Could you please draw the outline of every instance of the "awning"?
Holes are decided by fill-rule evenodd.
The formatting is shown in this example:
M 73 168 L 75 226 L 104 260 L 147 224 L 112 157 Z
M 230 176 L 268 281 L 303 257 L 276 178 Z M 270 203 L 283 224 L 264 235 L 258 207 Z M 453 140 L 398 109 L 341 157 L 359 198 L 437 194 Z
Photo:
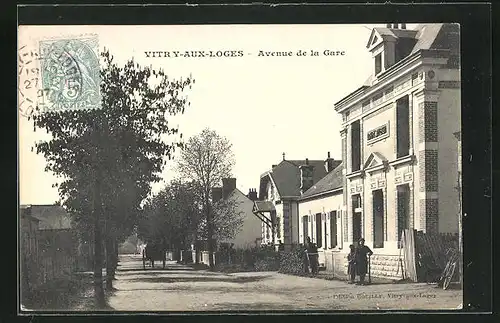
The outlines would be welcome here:
M 275 207 L 273 203 L 269 201 L 254 201 L 253 212 L 262 222 L 266 223 L 269 227 L 273 227 L 274 226 L 272 225 L 276 223 L 276 211 Z
M 274 204 L 270 201 L 255 201 L 254 204 L 254 212 L 259 212 L 268 213 L 272 211 L 276 211 Z

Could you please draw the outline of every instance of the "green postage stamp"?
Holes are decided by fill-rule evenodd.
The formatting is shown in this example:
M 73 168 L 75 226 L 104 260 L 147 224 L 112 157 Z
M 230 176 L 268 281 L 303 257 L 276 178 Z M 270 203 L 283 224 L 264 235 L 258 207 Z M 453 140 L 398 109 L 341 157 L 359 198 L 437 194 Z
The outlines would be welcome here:
M 39 108 L 42 112 L 68 110 L 97 109 L 101 107 L 100 88 L 100 73 L 98 40 L 97 36 L 89 36 L 85 37 L 80 37 L 50 40 L 44 40 L 39 42 L 41 58 L 40 61 L 41 83 L 42 88 L 39 90 L 38 99 Z

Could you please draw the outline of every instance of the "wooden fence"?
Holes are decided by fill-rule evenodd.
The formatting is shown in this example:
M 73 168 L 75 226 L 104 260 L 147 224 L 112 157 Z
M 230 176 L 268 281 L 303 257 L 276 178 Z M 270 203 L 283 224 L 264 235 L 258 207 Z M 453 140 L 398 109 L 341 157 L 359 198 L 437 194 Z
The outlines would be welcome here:
M 427 234 L 421 231 L 417 231 L 415 235 L 416 237 L 416 242 L 415 246 L 417 255 L 420 254 L 424 256 L 429 256 L 440 269 L 444 269 L 446 265 L 447 258 L 446 251 L 451 248 L 458 250 L 458 234 Z
M 424 233 L 423 231 L 411 230 L 406 229 L 403 233 L 402 240 L 403 261 L 404 267 L 403 269 L 406 277 L 415 282 L 423 280 L 418 274 L 419 260 L 424 258 L 429 259 L 434 263 L 438 270 L 442 271 L 445 267 L 448 259 L 446 253 L 449 248 L 459 250 L 458 241 L 458 234 L 448 233 L 434 234 Z
M 25 248 L 21 248 L 21 273 L 22 299 L 28 299 L 41 287 L 54 281 L 68 277 L 71 273 L 78 270 L 78 255 L 77 244 L 73 232 L 66 230 L 48 230 L 40 233 L 38 248 L 28 250 Z

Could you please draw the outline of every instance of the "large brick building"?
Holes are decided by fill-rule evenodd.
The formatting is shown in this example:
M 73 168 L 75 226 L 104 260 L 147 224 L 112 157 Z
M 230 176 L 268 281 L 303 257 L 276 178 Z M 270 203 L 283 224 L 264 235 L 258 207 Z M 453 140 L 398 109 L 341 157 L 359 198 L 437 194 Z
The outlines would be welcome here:
M 456 180 L 459 169 L 457 162 L 459 153 L 454 135 L 461 128 L 460 109 L 459 26 L 455 24 L 432 24 L 420 25 L 414 30 L 406 29 L 405 25 L 390 24 L 385 28 L 373 28 L 366 47 L 373 55 L 373 69 L 371 75 L 363 85 L 335 104 L 335 110 L 343 116 L 343 126 L 341 131 L 342 147 L 342 159 L 344 163 L 343 198 L 343 233 L 344 245 L 348 245 L 363 237 L 368 245 L 380 259 L 374 258 L 373 275 L 395 276 L 396 272 L 401 234 L 404 229 L 415 229 L 430 233 L 447 232 L 457 232 L 458 197 L 456 193 Z

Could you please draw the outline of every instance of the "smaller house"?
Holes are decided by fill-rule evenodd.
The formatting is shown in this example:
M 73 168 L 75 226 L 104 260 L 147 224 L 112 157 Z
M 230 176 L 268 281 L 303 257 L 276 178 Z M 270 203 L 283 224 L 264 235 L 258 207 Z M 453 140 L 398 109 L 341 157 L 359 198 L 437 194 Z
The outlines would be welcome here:
M 38 247 L 39 235 L 38 230 L 40 219 L 32 215 L 32 211 L 31 206 L 27 205 L 22 205 L 20 209 L 21 240 L 21 250 L 23 254 L 32 254 L 36 255 L 38 252 Z
M 257 191 L 251 188 L 247 196 L 236 187 L 236 178 L 226 178 L 222 180 L 223 184 L 222 188 L 212 188 L 212 198 L 216 201 L 221 199 L 234 201 L 235 205 L 235 213 L 238 213 L 242 220 L 242 224 L 240 230 L 235 234 L 234 238 L 223 241 L 223 243 L 232 244 L 234 248 L 251 248 L 256 246 L 256 241 L 260 239 L 261 235 L 261 221 L 252 213 L 254 202 L 257 198 Z
M 307 237 L 310 237 L 312 242 L 316 244 L 318 248 L 320 266 L 325 266 L 330 270 L 335 258 L 338 258 L 337 264 L 343 263 L 343 259 L 345 255 L 341 254 L 343 247 L 343 237 L 345 234 L 342 230 L 343 181 L 343 165 L 341 162 L 335 169 L 331 171 L 303 194 L 299 199 L 299 208 L 300 218 L 299 235 L 301 243 L 305 243 Z
M 279 164 L 275 165 L 268 171 L 261 175 L 260 182 L 259 200 L 255 201 L 253 212 L 261 221 L 262 244 L 271 244 L 277 246 L 281 240 L 284 245 L 285 250 L 290 250 L 291 246 L 304 242 L 300 237 L 299 200 L 303 194 L 315 185 L 329 173 L 338 166 L 341 162 L 330 157 L 330 152 L 325 160 L 291 160 L 285 159 L 285 154 L 283 154 L 283 159 Z
M 76 263 L 79 247 L 79 243 L 76 232 L 73 228 L 70 214 L 60 205 L 30 205 L 31 215 L 39 219 L 38 232 L 39 240 L 39 246 L 38 255 L 45 271 L 45 279 L 49 280 L 66 272 L 76 269 Z
M 39 238 L 38 227 L 40 220 L 31 214 L 31 207 L 28 205 L 24 205 L 20 207 L 19 216 L 20 214 L 20 251 L 21 273 L 22 277 L 21 282 L 23 300 L 32 290 L 32 289 L 40 283 L 40 279 L 38 267 L 39 261 L 38 257 L 39 243 Z
M 41 251 L 45 252 L 52 248 L 56 248 L 53 250 L 66 250 L 74 245 L 71 217 L 63 207 L 59 205 L 31 205 L 32 214 L 40 220 L 39 224 L 40 242 Z
M 259 244 L 261 240 L 261 221 L 253 214 L 254 201 L 257 200 L 257 191 L 254 189 L 250 189 L 247 195 L 240 191 L 236 186 L 236 178 L 224 178 L 222 187 L 216 187 L 212 188 L 212 201 L 229 200 L 234 203 L 234 210 L 235 216 L 240 216 L 242 221 L 240 228 L 233 238 L 227 239 L 223 241 L 218 241 L 219 245 L 226 245 L 231 246 L 236 249 L 249 249 Z M 208 255 L 208 247 L 206 241 L 198 241 L 195 245 L 202 251 L 199 255 L 199 262 L 209 264 Z M 192 256 L 195 256 L 195 251 Z

